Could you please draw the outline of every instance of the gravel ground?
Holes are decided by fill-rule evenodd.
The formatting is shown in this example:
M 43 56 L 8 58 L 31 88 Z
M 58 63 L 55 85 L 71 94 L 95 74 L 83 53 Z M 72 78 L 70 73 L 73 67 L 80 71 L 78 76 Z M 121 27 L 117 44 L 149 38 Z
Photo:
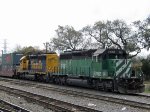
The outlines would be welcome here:
M 31 111 L 36 112 L 52 112 L 52 111 L 41 106 L 36 104 L 33 102 L 26 101 L 24 98 L 19 97 L 9 94 L 6 92 L 1 91 L 0 94 L 0 99 L 2 99 L 9 102 L 24 108 Z
M 51 87 L 55 87 L 65 89 L 77 91 L 91 94 L 98 95 L 103 95 L 117 98 L 129 100 L 134 101 L 146 103 L 150 104 L 150 98 L 147 98 L 136 95 L 127 95 L 118 93 L 106 92 L 89 89 L 83 88 L 82 89 L 79 87 L 68 87 L 62 86 L 51 84 L 44 84 L 40 83 L 39 85 L 43 85 Z M 150 96 L 150 93 L 139 93 L 145 95 Z
M 61 86 L 52 84 L 48 84 L 38 83 L 39 86 L 40 85 L 51 87 L 56 87 L 62 89 L 74 90 L 75 91 L 87 93 L 97 95 L 103 95 L 117 98 L 130 100 L 133 101 L 141 102 L 150 104 L 150 98 L 147 98 L 135 95 L 136 96 L 132 95 L 128 95 L 116 93 L 108 92 L 99 91 L 91 89 L 82 88 L 78 87 L 75 87 L 71 86 L 73 87 L 67 86 L 68 87 L 64 86 Z M 150 93 L 139 93 L 145 95 L 150 96 Z M 34 83 L 38 84 L 36 82 L 32 82 Z
M 53 91 L 40 89 L 41 88 L 36 88 L 32 86 L 29 87 L 25 86 L 21 86 L 9 83 L 10 82 L 6 82 L 0 81 L 0 85 L 2 85 L 15 88 L 23 90 L 34 93 L 38 94 L 52 98 L 53 98 L 67 102 L 88 107 L 99 110 L 106 112 L 148 112 L 148 110 L 144 110 L 123 105 L 113 103 L 99 100 L 86 98 L 78 96 L 68 95 L 66 95 L 66 94 Z M 83 89 L 79 91 L 87 92 L 88 91 L 90 93 L 99 94 L 98 92 L 86 90 Z M 56 86 L 61 88 L 65 88 L 66 90 L 66 88 L 70 89 L 70 87 L 62 87 L 55 85 L 48 85 L 51 86 Z M 32 107 L 30 108 L 36 107 L 36 106 L 28 104 Z M 22 99 L 18 101 L 24 102 L 24 100 Z M 76 88 L 72 88 L 73 90 L 78 89 Z M 16 98 L 11 98 L 11 100 L 13 100 Z M 40 112 L 47 112 L 44 110 L 42 111 Z M 21 103 L 19 102 L 18 102 L 19 104 Z M 26 105 L 28 105 L 27 103 Z M 7 100 L 7 97 L 6 98 Z

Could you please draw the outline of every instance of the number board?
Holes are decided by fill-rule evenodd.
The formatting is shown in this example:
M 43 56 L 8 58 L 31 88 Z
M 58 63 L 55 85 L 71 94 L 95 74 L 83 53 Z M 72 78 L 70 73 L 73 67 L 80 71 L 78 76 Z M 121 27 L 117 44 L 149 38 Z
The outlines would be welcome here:
M 106 53 L 111 54 L 123 54 L 123 51 L 117 50 L 108 50 L 108 52 Z

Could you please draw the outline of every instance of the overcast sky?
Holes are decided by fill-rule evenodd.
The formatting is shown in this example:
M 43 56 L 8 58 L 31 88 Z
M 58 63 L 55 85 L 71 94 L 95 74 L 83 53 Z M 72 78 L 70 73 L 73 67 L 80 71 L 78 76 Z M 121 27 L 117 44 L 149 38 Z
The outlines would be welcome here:
M 146 18 L 150 15 L 150 0 L 0 0 L 0 50 L 2 49 L 3 45 L 3 39 L 7 39 L 8 52 L 9 51 L 11 51 L 17 44 L 23 46 L 40 46 L 40 48 L 44 48 L 43 43 L 50 40 L 50 38 L 51 38 L 55 36 L 55 31 L 58 27 L 58 25 L 69 25 L 73 26 L 76 30 L 78 30 L 87 25 L 94 24 L 94 22 L 101 20 L 107 20 L 122 19 L 128 22 L 129 23 L 136 20 L 142 20 Z

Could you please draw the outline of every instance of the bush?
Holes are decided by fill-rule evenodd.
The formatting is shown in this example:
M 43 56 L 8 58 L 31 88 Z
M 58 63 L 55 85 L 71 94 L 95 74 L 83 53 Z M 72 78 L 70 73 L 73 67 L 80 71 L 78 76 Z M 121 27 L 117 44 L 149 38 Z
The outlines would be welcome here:
M 145 76 L 145 80 L 150 80 L 150 60 L 149 55 L 146 59 L 142 59 L 142 70 Z

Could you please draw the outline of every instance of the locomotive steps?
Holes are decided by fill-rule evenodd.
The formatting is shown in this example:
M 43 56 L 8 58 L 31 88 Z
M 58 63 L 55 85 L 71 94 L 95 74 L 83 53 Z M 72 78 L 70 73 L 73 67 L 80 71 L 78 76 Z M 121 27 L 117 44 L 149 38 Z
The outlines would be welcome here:
M 116 103 L 126 105 L 133 107 L 140 108 L 148 110 L 150 109 L 150 104 L 148 103 L 141 102 L 128 100 L 126 99 L 116 98 L 104 95 L 98 95 L 90 94 L 86 92 L 82 92 L 65 89 L 61 89 L 56 87 L 50 87 L 43 85 L 39 84 L 29 81 L 11 80 L 13 79 L 4 79 L 4 81 L 6 81 L 7 83 L 7 81 L 18 85 L 25 86 L 31 86 L 36 88 L 40 88 L 42 89 L 54 91 L 58 92 L 72 95 L 79 96 L 92 99 L 102 100 L 104 101 Z M 148 99 L 150 98 L 149 96 L 143 96 L 137 95 L 138 98 L 139 97 L 144 97 Z M 132 96 L 135 97 L 136 97 L 136 96 Z

